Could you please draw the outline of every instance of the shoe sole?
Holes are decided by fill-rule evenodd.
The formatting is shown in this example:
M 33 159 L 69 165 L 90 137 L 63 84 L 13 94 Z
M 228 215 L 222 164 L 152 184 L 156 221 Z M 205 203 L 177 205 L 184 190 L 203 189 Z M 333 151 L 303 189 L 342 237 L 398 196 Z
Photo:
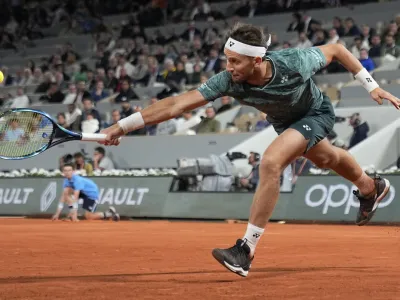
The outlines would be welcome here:
M 383 179 L 385 182 L 385 188 L 383 192 L 375 201 L 372 211 L 368 214 L 367 218 L 355 224 L 359 225 L 357 226 L 362 226 L 366 224 L 371 220 L 375 213 L 378 208 L 379 203 L 385 198 L 388 193 L 390 189 L 391 184 L 390 183 L 387 179 L 383 178 Z
M 214 249 L 212 252 L 213 257 L 223 266 L 230 271 L 242 277 L 247 277 L 248 273 L 249 272 L 245 270 L 241 267 L 235 267 L 226 262 L 223 255 L 219 249 Z
M 116 211 L 116 209 L 112 206 L 110 206 L 109 209 L 109 211 L 113 214 L 112 219 L 112 220 L 117 222 L 118 221 L 120 220 L 120 216 L 119 215 Z

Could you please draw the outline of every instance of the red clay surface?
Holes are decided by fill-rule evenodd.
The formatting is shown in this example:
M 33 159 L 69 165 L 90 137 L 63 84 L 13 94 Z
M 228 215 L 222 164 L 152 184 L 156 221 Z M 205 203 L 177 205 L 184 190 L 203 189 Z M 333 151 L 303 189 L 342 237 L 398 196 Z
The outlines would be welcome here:
M 211 255 L 212 248 L 230 246 L 245 232 L 246 224 L 208 223 L 155 221 L 149 222 L 124 222 L 82 221 L 78 223 L 54 222 L 44 220 L 0 219 L 0 299 L 69 299 L 221 299 L 309 299 L 379 300 L 400 299 L 400 231 L 398 227 L 368 227 L 321 225 L 287 225 L 271 224 L 259 245 L 251 272 L 246 279 L 229 272 L 215 261 Z

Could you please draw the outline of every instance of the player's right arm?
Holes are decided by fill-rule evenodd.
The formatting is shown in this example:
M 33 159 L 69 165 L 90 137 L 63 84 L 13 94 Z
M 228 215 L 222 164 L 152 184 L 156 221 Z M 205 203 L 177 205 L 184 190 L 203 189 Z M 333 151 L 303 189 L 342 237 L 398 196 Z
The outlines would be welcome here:
M 197 89 L 176 96 L 165 98 L 135 114 L 123 119 L 116 124 L 101 131 L 107 135 L 106 145 L 118 145 L 119 143 L 118 138 L 131 131 L 133 131 L 148 125 L 157 124 L 170 119 L 180 116 L 183 112 L 192 110 L 205 105 L 210 101 L 212 101 L 224 95 L 229 86 L 230 75 L 225 72 L 221 72 L 211 78 Z
M 68 187 L 64 187 L 63 193 L 61 195 L 57 209 L 56 213 L 52 216 L 52 220 L 58 220 L 59 217 L 61 212 L 63 209 L 64 205 L 67 201 L 68 198 L 70 194 L 71 189 Z

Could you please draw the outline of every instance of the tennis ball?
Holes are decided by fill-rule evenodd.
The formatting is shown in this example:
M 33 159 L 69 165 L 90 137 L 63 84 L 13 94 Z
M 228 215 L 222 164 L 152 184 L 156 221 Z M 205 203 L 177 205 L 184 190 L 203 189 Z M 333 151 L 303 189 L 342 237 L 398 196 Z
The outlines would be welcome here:
M 0 83 L 3 82 L 4 78 L 3 72 L 0 71 Z

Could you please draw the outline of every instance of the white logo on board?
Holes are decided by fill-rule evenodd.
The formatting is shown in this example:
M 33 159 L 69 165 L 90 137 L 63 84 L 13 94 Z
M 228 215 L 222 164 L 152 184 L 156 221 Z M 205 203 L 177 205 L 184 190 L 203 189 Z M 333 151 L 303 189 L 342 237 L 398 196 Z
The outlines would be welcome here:
M 323 214 L 327 214 L 330 208 L 338 208 L 344 206 L 344 213 L 345 215 L 349 214 L 351 207 L 359 208 L 359 202 L 356 198 L 351 191 L 357 189 L 354 185 L 350 187 L 348 185 L 342 184 L 331 185 L 327 186 L 323 184 L 317 184 L 310 187 L 306 193 L 305 198 L 305 202 L 307 206 L 312 207 L 316 207 L 323 206 L 322 211 Z M 395 189 L 392 185 L 390 191 L 384 200 L 379 204 L 378 208 L 383 208 L 389 206 L 392 202 L 395 196 Z
M 57 186 L 57 185 L 56 181 L 51 181 L 42 193 L 40 199 L 40 206 L 41 212 L 43 212 L 47 211 L 47 210 L 56 198 Z

